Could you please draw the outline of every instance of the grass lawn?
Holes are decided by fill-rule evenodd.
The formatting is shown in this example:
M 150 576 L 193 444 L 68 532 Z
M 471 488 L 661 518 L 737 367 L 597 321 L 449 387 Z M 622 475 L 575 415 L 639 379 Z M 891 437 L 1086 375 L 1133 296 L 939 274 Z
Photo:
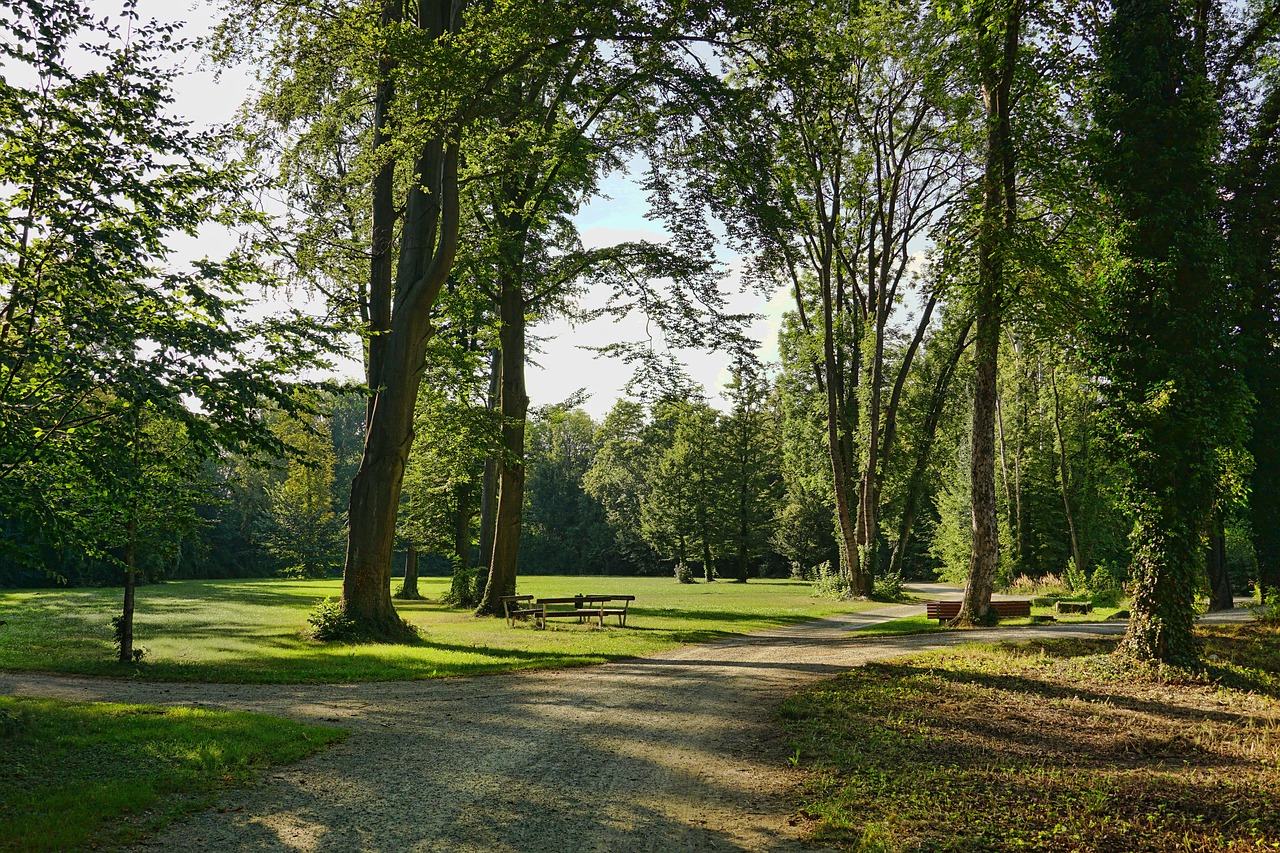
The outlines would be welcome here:
M 296 761 L 346 736 L 343 732 L 255 714 L 98 703 L 76 703 L 34 698 L 0 697 L 0 849 L 34 851 L 77 849 L 89 843 L 113 845 L 132 843 L 177 817 L 208 805 L 217 790 L 253 781 L 270 765 Z
M 110 618 L 119 612 L 121 592 L 112 588 L 0 592 L 0 664 L 0 668 L 102 675 L 141 675 L 154 679 L 232 682 L 316 682 L 418 679 L 597 663 L 844 612 L 883 606 L 875 603 L 849 603 L 813 597 L 808 583 L 787 580 L 681 585 L 666 577 L 521 577 L 520 593 L 546 597 L 598 593 L 635 594 L 627 626 L 598 628 L 560 621 L 541 631 L 525 625 L 509 628 L 502 619 L 484 619 L 428 601 L 395 603 L 400 614 L 422 630 L 422 640 L 413 646 L 318 644 L 301 638 L 307 615 L 321 598 L 340 594 L 340 581 L 237 580 L 172 582 L 138 588 L 135 643 L 148 651 L 142 667 L 115 664 Z M 423 578 L 419 590 L 431 600 L 446 593 L 448 578 Z
M 1025 644 L 972 645 L 858 669 L 789 699 L 782 713 L 806 776 L 803 812 L 815 820 L 816 839 L 831 845 L 862 851 L 998 851 L 1031 849 L 1054 851 L 1170 851 L 1273 850 L 1280 847 L 1280 626 L 1255 624 L 1200 626 L 1210 666 L 1205 676 L 1183 672 L 1134 673 L 1109 655 L 1116 639 L 1048 640 Z
M 945 630 L 939 621 L 921 615 L 892 620 L 858 629 L 852 634 L 856 636 L 891 636 L 926 633 Z M 1054 623 L 1069 624 L 1103 622 L 1120 611 L 1122 607 L 1096 607 L 1088 614 L 1059 614 L 1051 607 L 1031 607 L 1032 617 L 1052 616 Z M 1032 624 L 1032 619 L 1024 617 L 1001 620 L 1000 627 L 1025 627 Z

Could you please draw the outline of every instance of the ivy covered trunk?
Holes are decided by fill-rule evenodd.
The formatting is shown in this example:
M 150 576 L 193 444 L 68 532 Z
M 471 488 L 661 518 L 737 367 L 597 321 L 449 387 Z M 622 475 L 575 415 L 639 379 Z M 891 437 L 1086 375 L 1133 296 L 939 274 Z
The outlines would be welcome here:
M 1232 363 L 1236 295 L 1224 276 L 1216 157 L 1220 115 L 1203 56 L 1208 8 L 1166 0 L 1118 0 L 1100 46 L 1098 173 L 1114 207 L 1118 257 L 1106 277 L 1097 355 L 1116 432 L 1117 456 L 1128 462 L 1126 501 L 1131 518 L 1131 619 L 1120 652 L 1137 660 L 1189 666 L 1198 663 L 1199 648 L 1192 630 L 1208 525 L 1221 501 L 1224 461 L 1243 448 L 1247 396 Z

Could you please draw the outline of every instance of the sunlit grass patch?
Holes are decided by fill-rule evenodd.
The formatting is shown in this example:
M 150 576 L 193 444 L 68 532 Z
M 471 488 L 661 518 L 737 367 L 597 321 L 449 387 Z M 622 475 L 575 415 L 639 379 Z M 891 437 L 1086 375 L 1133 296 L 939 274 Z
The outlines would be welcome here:
M 176 708 L 98 703 L 78 703 L 22 697 L 0 697 L 0 842 L 0 849 L 31 851 L 78 849 L 91 841 L 128 843 L 156 830 L 175 817 L 206 805 L 215 791 L 254 780 L 269 766 L 296 761 L 346 736 L 341 730 L 306 725 L 265 715 Z
M 315 682 L 417 679 L 599 663 L 879 605 L 814 598 L 809 584 L 786 580 L 764 580 L 747 583 L 679 584 L 668 578 L 600 577 L 521 577 L 520 592 L 546 597 L 588 593 L 635 594 L 626 629 L 612 624 L 603 629 L 558 620 L 542 631 L 525 624 L 510 629 L 502 619 L 480 618 L 438 603 L 448 590 L 448 578 L 421 578 L 422 601 L 396 601 L 398 612 L 421 631 L 420 642 L 408 645 L 320 644 L 303 638 L 308 614 L 322 598 L 340 595 L 340 581 L 235 580 L 174 582 L 139 588 L 135 643 L 148 651 L 140 671 L 146 678 L 246 682 Z M 0 594 L 0 659 L 0 668 L 106 675 L 134 674 L 135 668 L 115 665 L 110 618 L 119 611 L 119 590 L 33 590 Z
M 1163 671 L 1138 674 L 1110 655 L 1115 639 L 1051 640 L 1019 645 L 971 645 L 862 668 L 793 697 L 782 712 L 809 778 L 804 791 L 804 812 L 820 820 L 817 835 L 823 842 L 852 849 L 923 850 L 1263 850 L 1280 844 L 1280 709 L 1275 638 L 1256 625 L 1205 628 L 1208 668 L 1202 673 Z

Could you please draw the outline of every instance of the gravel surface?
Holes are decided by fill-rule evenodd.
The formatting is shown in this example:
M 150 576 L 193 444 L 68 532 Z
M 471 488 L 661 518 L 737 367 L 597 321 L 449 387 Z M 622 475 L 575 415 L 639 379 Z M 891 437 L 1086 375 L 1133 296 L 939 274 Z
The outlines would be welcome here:
M 216 806 L 173 826 L 146 849 L 200 851 L 574 851 L 811 850 L 791 797 L 797 780 L 776 714 L 780 700 L 804 686 L 861 664 L 992 636 L 986 631 L 856 639 L 847 636 L 855 628 L 922 612 L 922 607 L 895 606 L 788 627 L 643 658 L 593 667 L 459 679 L 343 685 L 228 685 L 156 683 L 0 672 L 0 693 L 251 710 L 344 727 L 353 733 L 343 745 L 269 775 L 260 785 L 226 792 Z M 1000 630 L 999 639 L 1118 633 L 1124 623 Z

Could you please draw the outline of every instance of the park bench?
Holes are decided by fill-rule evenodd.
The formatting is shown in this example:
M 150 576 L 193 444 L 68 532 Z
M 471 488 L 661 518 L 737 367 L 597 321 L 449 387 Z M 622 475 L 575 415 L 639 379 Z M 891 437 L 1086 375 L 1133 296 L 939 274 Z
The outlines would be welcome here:
M 991 605 L 996 611 L 1001 619 L 1030 616 L 1030 601 L 1024 600 L 1008 600 L 1004 601 L 992 601 Z M 959 613 L 962 602 L 958 601 L 927 602 L 926 609 L 927 619 L 937 619 L 941 621 L 953 620 Z
M 1059 600 L 1056 604 L 1056 609 L 1058 613 L 1063 614 L 1073 613 L 1082 614 L 1086 614 L 1091 612 L 1093 608 L 1092 602 L 1088 601 L 1071 601 Z
M 536 626 L 540 628 L 545 627 L 545 606 L 540 604 L 534 604 L 534 596 L 530 595 L 504 596 L 500 597 L 504 610 L 505 617 L 509 626 L 514 627 L 516 620 L 526 621 L 530 616 L 534 617 Z
M 629 603 L 635 600 L 635 595 L 577 595 L 570 597 L 538 598 L 536 604 L 544 607 L 543 618 L 577 618 L 581 623 L 591 619 L 598 619 L 598 624 L 603 628 L 605 616 L 617 616 L 621 627 L 625 627 Z

